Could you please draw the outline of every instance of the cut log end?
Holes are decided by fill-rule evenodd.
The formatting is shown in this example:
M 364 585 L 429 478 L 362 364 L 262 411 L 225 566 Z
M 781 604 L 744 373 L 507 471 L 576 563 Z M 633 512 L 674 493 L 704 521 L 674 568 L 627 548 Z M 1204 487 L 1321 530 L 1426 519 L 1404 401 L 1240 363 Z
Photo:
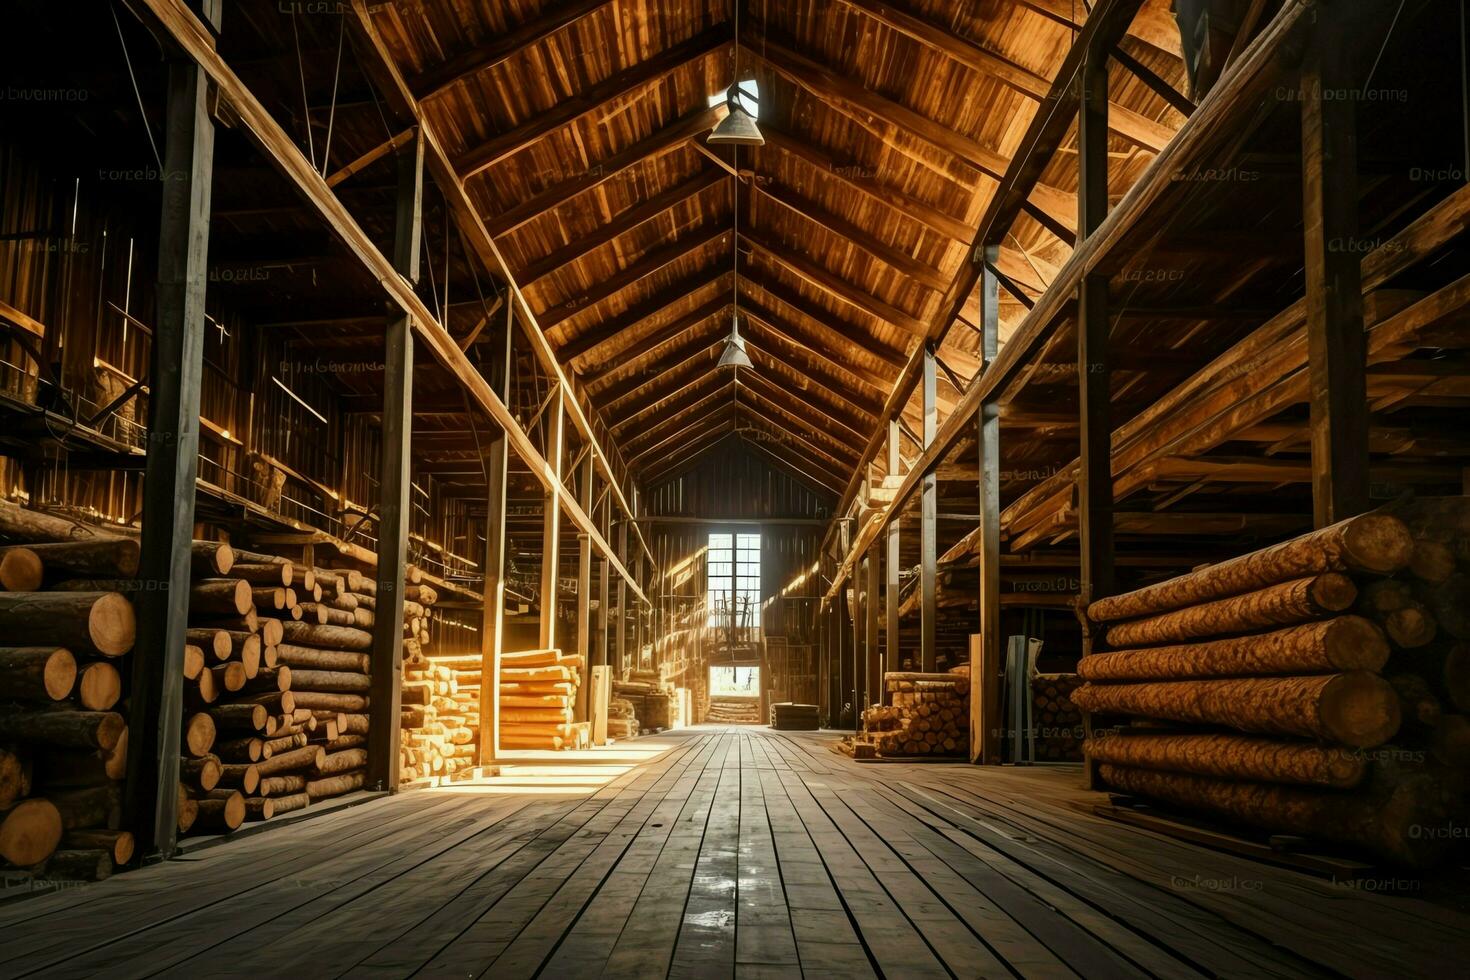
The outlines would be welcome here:
M 1325 689 L 1319 703 L 1319 713 L 1325 732 L 1343 744 L 1358 748 L 1368 748 L 1383 744 L 1397 732 L 1401 723 L 1401 712 L 1399 698 L 1391 685 L 1381 678 L 1368 672 L 1354 671 L 1335 676 Z
M 93 644 L 99 653 L 108 656 L 119 656 L 131 650 L 134 641 L 136 626 L 132 603 L 122 593 L 110 592 L 102 595 L 92 604 L 88 617 L 88 630 Z
M 36 591 L 41 587 L 44 570 L 42 559 L 34 550 L 22 547 L 14 547 L 6 550 L 0 558 L 0 586 L 7 591 L 19 592 Z
M 113 707 L 121 699 L 122 688 L 121 677 L 118 671 L 112 664 L 104 662 L 95 662 L 87 665 L 81 672 L 77 686 L 78 699 L 84 708 L 95 711 L 104 711 Z
M 11 809 L 0 819 L 0 856 L 13 865 L 24 866 L 37 864 L 51 855 L 59 845 L 63 831 L 62 817 L 57 807 L 47 799 L 26 799 Z
M 216 736 L 216 728 L 212 717 L 207 712 L 199 712 L 192 715 L 186 720 L 184 728 L 184 744 L 191 756 L 200 757 L 208 754 L 214 743 Z

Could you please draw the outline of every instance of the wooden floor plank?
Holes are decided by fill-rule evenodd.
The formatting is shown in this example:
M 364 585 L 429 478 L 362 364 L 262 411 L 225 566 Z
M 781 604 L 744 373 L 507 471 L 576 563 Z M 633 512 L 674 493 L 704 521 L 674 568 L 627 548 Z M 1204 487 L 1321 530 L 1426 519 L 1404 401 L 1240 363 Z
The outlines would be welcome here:
M 763 738 L 742 735 L 742 740 L 751 745 L 755 766 L 741 773 L 736 904 L 736 953 L 737 975 L 746 966 L 799 967 L 799 961 L 760 775 L 774 770 L 762 746 Z
M 672 978 L 720 978 L 733 976 L 735 961 L 735 925 L 740 806 L 741 759 L 742 739 L 736 737 L 727 751 L 706 825 L 668 974 Z

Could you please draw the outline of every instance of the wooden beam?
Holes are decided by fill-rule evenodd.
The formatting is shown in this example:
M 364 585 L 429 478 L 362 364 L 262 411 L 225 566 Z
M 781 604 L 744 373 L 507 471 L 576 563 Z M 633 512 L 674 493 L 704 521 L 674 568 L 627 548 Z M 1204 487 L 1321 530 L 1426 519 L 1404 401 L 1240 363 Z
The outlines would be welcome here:
M 604 361 L 600 369 L 582 376 L 584 383 L 590 390 L 627 365 L 645 356 L 661 345 L 678 339 L 690 331 L 702 326 L 712 319 L 723 314 L 730 306 L 730 297 L 718 295 L 713 299 L 667 325 L 644 336 L 618 352 L 615 358 Z
M 579 533 L 578 538 L 577 618 L 576 649 L 582 655 L 584 666 L 592 664 L 591 633 L 591 588 L 592 554 L 589 536 Z M 589 514 L 594 511 L 594 495 L 595 471 L 592 454 L 588 453 L 583 458 L 580 476 L 579 499 L 582 509 Z M 589 683 L 578 684 L 575 702 L 575 720 L 580 723 L 588 721 L 588 693 Z
M 933 672 L 936 668 L 937 606 L 937 535 L 938 485 L 936 471 L 931 467 L 922 474 L 921 482 L 920 573 L 921 603 L 920 672 Z M 926 450 L 934 441 L 938 431 L 937 399 L 937 366 L 934 346 L 926 345 L 924 349 L 923 376 L 921 393 L 923 426 L 922 437 Z
M 1336 96 L 1353 83 L 1348 61 L 1349 43 L 1336 18 L 1347 17 L 1347 9 L 1334 9 L 1318 25 L 1304 63 L 1301 81 L 1306 300 L 1314 514 L 1320 528 L 1366 511 L 1369 503 L 1369 415 L 1366 378 L 1367 350 L 1362 299 L 1361 256 L 1357 248 L 1359 194 L 1357 172 L 1357 142 L 1353 101 Z
M 412 127 L 403 130 L 366 152 L 347 164 L 339 168 L 326 178 L 327 186 L 335 188 L 352 176 L 406 144 L 415 137 L 416 130 Z
M 743 271 L 740 277 L 743 297 L 748 297 L 753 288 L 800 317 L 796 322 L 808 322 L 824 336 L 825 340 L 839 350 L 848 346 L 855 347 L 890 367 L 901 368 L 905 362 L 905 353 L 875 338 L 863 328 L 833 317 L 831 312 L 812 303 L 788 286 L 771 278 Z M 885 389 L 891 385 L 890 378 L 881 384 Z
M 1113 593 L 1113 482 L 1111 470 L 1111 373 L 1109 360 L 1110 324 L 1108 313 L 1109 276 L 1094 273 L 1083 278 L 1077 309 L 1077 375 L 1079 391 L 1081 466 L 1078 486 L 1079 540 L 1081 556 L 1081 600 L 1085 605 Z M 1096 233 L 1108 213 L 1108 50 L 1089 49 L 1082 66 L 1080 111 L 1078 127 L 1079 195 L 1079 227 L 1084 238 Z M 1089 636 L 1084 636 L 1084 655 L 1092 652 Z
M 885 392 L 891 379 L 840 360 L 827 350 L 804 339 L 792 326 L 784 324 L 770 313 L 749 303 L 740 307 L 753 334 L 766 335 L 792 347 L 815 362 L 824 378 L 835 383 L 845 384 L 852 383 L 859 389 L 866 389 L 881 393 Z M 859 395 L 854 391 L 845 391 L 845 396 L 861 407 L 865 414 L 875 417 L 882 403 L 870 396 Z
M 737 407 L 733 402 L 717 406 L 699 418 L 691 419 L 682 431 L 671 434 L 630 459 L 630 466 L 646 478 L 647 474 L 658 470 L 660 466 L 676 454 L 683 452 L 685 448 L 716 431 L 723 432 L 735 418 Z
M 666 409 L 661 420 L 651 426 L 641 429 L 624 443 L 625 450 L 631 458 L 648 445 L 655 444 L 672 428 L 687 426 L 690 419 L 698 419 L 709 409 L 730 398 L 735 379 L 731 376 L 710 391 L 698 396 L 687 404 Z M 714 379 L 720 376 L 711 374 Z
M 701 377 L 698 382 L 683 388 L 676 394 L 662 399 L 656 404 L 658 417 L 665 421 L 687 410 L 708 393 L 702 387 L 705 383 L 718 377 L 712 373 Z M 610 430 L 615 434 L 620 434 L 626 431 L 644 432 L 643 417 L 635 414 L 618 421 Z
M 855 287 L 847 281 L 814 262 L 780 247 L 747 228 L 740 231 L 741 239 L 792 274 L 863 312 L 909 333 L 923 333 L 923 324 L 918 318 L 894 306 Z
M 899 609 L 900 599 L 900 573 L 902 562 L 901 535 L 901 518 L 896 518 L 888 525 L 886 537 L 885 584 L 884 589 L 887 669 L 900 670 L 902 662 L 899 655 L 900 637 Z M 897 421 L 888 420 L 886 475 L 891 478 L 897 476 L 901 470 L 903 432 Z M 879 703 L 886 704 L 891 702 L 885 689 L 879 689 Z
M 564 462 L 564 389 L 557 387 L 553 392 L 546 416 L 546 458 L 558 484 L 556 489 L 543 495 L 543 523 L 540 590 L 539 644 L 541 649 L 555 649 L 558 641 L 557 626 L 557 601 L 559 589 L 560 523 L 561 510 L 559 500 Z
M 717 286 L 723 293 L 731 271 L 722 265 L 717 269 L 704 271 L 679 281 L 618 315 L 588 328 L 558 347 L 557 354 L 563 363 L 571 363 L 614 341 L 623 334 L 640 326 L 644 321 L 658 317 L 675 305 L 681 304 L 696 295 Z M 593 358 L 587 357 L 587 363 L 593 363 Z
M 773 383 L 754 371 L 747 371 L 740 379 L 741 386 L 779 409 L 794 426 L 807 426 L 814 435 L 830 441 L 835 450 L 825 450 L 837 461 L 838 452 L 850 462 L 857 456 L 852 446 L 856 433 L 851 424 L 836 417 L 828 410 L 809 400 L 797 398 L 782 387 Z M 837 430 L 836 435 L 812 423 L 817 421 L 824 422 Z
M 176 851 L 181 728 L 183 720 L 183 669 L 191 576 L 190 553 L 194 525 L 208 268 L 209 222 L 215 132 L 209 106 L 209 78 L 192 62 L 175 59 L 169 61 L 163 133 L 164 171 L 179 178 L 162 182 L 156 310 L 151 341 L 149 422 L 139 579 L 152 585 L 133 594 L 138 626 L 132 661 L 128 764 L 123 801 L 127 827 L 135 833 L 138 858 L 169 857 Z
M 827 482 L 840 482 L 842 471 L 849 465 L 811 448 L 801 439 L 790 439 L 791 433 L 785 427 L 777 425 L 767 416 L 755 413 L 753 404 L 748 401 L 740 406 L 740 415 L 736 420 L 736 432 L 747 445 L 759 445 L 784 459 L 791 465 L 799 465 L 812 473 L 827 476 Z M 748 436 L 750 432 L 762 433 L 762 437 L 753 439 Z
M 785 449 L 765 442 L 749 440 L 742 436 L 738 438 L 742 446 L 763 457 L 783 472 L 820 496 L 836 495 L 842 484 L 842 478 L 818 469 L 810 460 L 789 454 Z M 789 523 L 780 520 L 758 522 L 768 524 L 778 524 Z
M 994 397 L 981 403 L 977 415 L 977 460 L 979 556 L 979 646 L 971 652 L 970 753 L 971 762 L 994 765 L 1001 762 L 1001 663 L 1002 631 L 1000 601 L 1000 450 L 1001 406 Z M 998 352 L 999 282 L 993 270 L 999 246 L 986 245 L 980 291 L 981 315 L 981 354 L 986 367 L 993 363 Z
M 589 390 L 590 397 L 607 411 L 612 411 L 625 399 L 641 390 L 656 391 L 682 374 L 688 367 L 701 360 L 720 340 L 727 332 L 718 325 L 709 326 L 706 320 L 706 329 L 700 333 L 690 334 L 664 353 L 663 359 L 672 362 L 666 366 L 635 368 L 620 380 L 597 390 Z
M 409 82 L 415 96 L 422 101 L 433 99 L 465 80 L 494 68 L 540 44 L 562 30 L 606 5 L 609 0 L 566 0 L 548 11 L 541 12 L 508 32 L 490 37 L 470 50 L 462 52 L 422 72 Z
M 524 288 L 579 261 L 625 234 L 679 206 L 696 198 L 713 185 L 722 182 L 723 177 L 718 171 L 706 169 L 680 184 L 618 214 L 612 220 L 589 235 L 582 236 L 519 270 L 517 278 Z
M 397 791 L 400 761 L 403 613 L 411 511 L 411 490 L 413 339 L 408 312 L 399 310 L 389 315 L 385 339 L 382 427 L 379 479 L 377 565 L 376 569 L 378 604 L 374 621 L 371 678 L 368 783 L 380 790 Z M 393 266 L 409 285 L 418 282 L 422 235 L 424 146 L 421 132 L 398 152 L 399 184 L 394 225 Z
M 625 289 L 640 282 L 685 258 L 695 254 L 715 242 L 728 239 L 730 227 L 717 224 L 696 229 L 680 239 L 645 254 L 638 260 L 618 273 L 597 283 L 585 293 L 543 310 L 537 317 L 543 329 L 550 330 L 558 324 L 601 303 Z
M 632 65 L 595 84 L 592 88 L 539 113 L 521 125 L 465 152 L 455 162 L 455 169 L 463 179 L 474 176 L 530 147 L 552 133 L 587 115 L 601 111 L 608 105 L 641 93 L 646 88 L 679 70 L 713 55 L 724 55 L 730 47 L 730 35 L 727 26 L 716 25 L 663 51 L 646 61 Z
M 585 167 L 578 162 L 570 163 L 566 179 L 549 187 L 485 222 L 488 233 L 494 238 L 499 238 L 522 227 L 531 221 L 569 203 L 581 195 L 614 180 L 623 179 L 630 169 L 642 166 L 687 143 L 697 134 L 708 131 L 719 121 L 719 109 L 708 108 L 696 111 L 660 129 L 650 136 L 603 160 L 591 161 Z
M 504 642 L 505 612 L 505 562 L 508 538 L 506 524 L 509 448 L 504 430 L 497 430 L 484 460 L 486 517 L 481 640 L 481 682 L 479 702 L 478 763 L 483 766 L 493 763 L 499 756 L 500 709 L 499 700 L 500 669 Z M 512 308 L 507 307 L 503 335 L 497 338 L 487 380 L 502 401 L 509 403 L 515 329 Z M 608 572 L 604 564 L 604 584 Z
M 1182 60 L 1183 52 L 1179 29 L 1168 12 L 1167 3 L 1152 0 L 1140 9 L 1126 27 L 1127 34 L 1150 45 L 1158 50 Z M 1098 2 L 1093 2 L 1091 14 L 1087 6 L 1076 3 L 1072 0 L 1020 0 L 1022 5 L 1056 22 L 1071 28 L 1080 28 L 1095 15 Z
M 869 17 L 980 74 L 992 77 L 1022 95 L 1042 105 L 1050 90 L 1050 81 L 1041 75 L 929 21 L 877 0 L 839 0 Z M 1158 153 L 1176 132 L 1169 126 L 1115 103 L 1111 108 L 1110 126 L 1116 134 L 1143 148 Z

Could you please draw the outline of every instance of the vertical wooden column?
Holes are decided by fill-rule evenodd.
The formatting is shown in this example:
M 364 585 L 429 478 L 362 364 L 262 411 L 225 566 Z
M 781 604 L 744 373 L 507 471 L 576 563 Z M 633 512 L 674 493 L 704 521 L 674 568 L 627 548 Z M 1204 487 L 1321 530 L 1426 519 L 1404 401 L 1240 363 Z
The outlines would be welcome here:
M 409 314 L 396 310 L 390 312 L 386 330 L 382 440 L 379 479 L 377 566 L 377 598 L 371 659 L 368 785 L 380 790 L 397 791 L 401 734 L 400 720 L 404 591 L 410 523 L 413 343 Z M 421 131 L 398 151 L 398 183 L 393 254 L 394 268 L 412 283 L 418 280 L 421 236 L 424 146 Z
M 1079 536 L 1081 552 L 1081 587 L 1084 604 L 1111 594 L 1114 585 L 1113 494 L 1111 471 L 1111 435 L 1108 291 L 1106 275 L 1088 275 L 1080 285 L 1077 336 L 1080 425 Z M 1079 241 L 1094 233 L 1108 213 L 1108 58 L 1106 50 L 1088 52 L 1081 74 L 1082 94 L 1079 118 Z
M 650 610 L 635 599 L 634 657 L 637 663 L 636 669 L 642 669 L 642 652 L 647 636 L 647 620 Z M 634 579 L 640 590 L 646 595 L 649 591 L 648 580 L 648 570 L 642 550 L 640 549 L 634 566 Z
M 208 78 L 192 60 L 169 63 L 165 125 L 156 312 L 151 354 L 149 425 L 139 578 L 149 586 L 133 595 L 138 622 L 131 683 L 128 777 L 124 791 L 124 824 L 136 834 L 138 858 L 170 857 L 176 849 L 180 738 L 183 706 L 183 659 L 188 616 L 191 546 L 194 520 L 214 133 L 207 100 Z
M 578 532 L 579 554 L 577 596 L 577 651 L 582 655 L 584 664 L 590 666 L 592 662 L 591 637 L 591 583 L 592 553 L 590 536 L 584 532 Z M 582 463 L 579 490 L 580 504 L 584 512 L 590 516 L 593 512 L 595 472 L 593 454 L 589 448 Z M 576 722 L 588 721 L 588 682 L 578 685 L 575 708 Z M 590 679 L 590 670 L 585 676 Z
M 972 650 L 970 714 L 970 761 L 997 765 L 1000 761 L 1000 730 L 1002 726 L 1000 671 L 1002 642 L 1000 615 L 1000 526 L 999 473 L 1000 405 L 993 397 L 981 403 L 977 414 L 978 430 L 977 436 L 980 543 L 979 581 L 979 648 Z M 994 244 L 984 248 L 984 268 L 981 281 L 981 348 L 982 370 L 988 369 L 997 355 L 999 287 L 994 267 L 1000 249 Z
M 627 605 L 628 591 L 626 578 L 620 575 L 618 579 L 615 624 L 615 650 L 616 660 L 613 673 L 615 678 L 621 678 L 626 668 L 627 614 Z M 618 524 L 617 543 L 617 556 L 620 564 L 626 569 L 628 564 L 628 527 L 631 517 L 626 517 Z
M 923 474 L 921 486 L 921 543 L 920 556 L 921 620 L 920 671 L 930 672 L 936 670 L 937 596 L 937 472 L 932 468 Z M 922 378 L 923 439 L 926 450 L 937 436 L 937 363 L 933 345 L 925 347 Z
M 484 569 L 481 642 L 481 667 L 479 749 L 479 765 L 486 765 L 498 759 L 500 713 L 499 692 L 504 636 L 504 572 L 506 549 L 506 521 L 509 448 L 505 430 L 500 430 L 489 446 L 485 462 L 487 479 Z M 497 339 L 488 382 L 504 403 L 509 403 L 514 332 L 514 304 L 507 303 L 504 336 Z
M 1352 83 L 1340 20 L 1347 12 L 1342 5 L 1328 4 L 1319 16 L 1303 68 L 1301 84 L 1306 295 L 1314 517 L 1319 528 L 1366 511 L 1369 500 L 1369 417 L 1366 384 L 1366 343 L 1362 302 L 1360 253 L 1356 248 L 1359 204 L 1354 100 L 1346 94 Z
M 611 564 L 606 558 L 599 558 L 599 587 L 596 646 L 596 665 L 607 665 L 609 648 L 608 635 L 609 624 L 608 611 L 610 595 L 610 586 Z M 611 494 L 606 494 L 600 509 L 600 531 L 605 541 L 611 542 Z
M 867 575 L 865 609 L 866 620 L 865 631 L 866 640 L 865 661 L 866 676 L 864 686 L 865 691 L 864 706 L 882 702 L 882 669 L 880 647 L 880 624 L 879 609 L 881 600 L 880 571 L 882 548 L 879 540 L 875 539 L 869 550 L 867 561 Z
M 545 650 L 557 647 L 557 602 L 559 587 L 560 529 L 563 458 L 564 418 L 563 389 L 558 385 L 546 410 L 547 414 L 543 424 L 546 435 L 545 456 L 553 475 L 553 486 L 543 494 L 543 527 L 540 593 L 539 646 Z
M 880 686 L 878 703 L 887 704 L 889 699 L 881 683 L 883 672 L 900 669 L 901 661 L 899 651 L 899 623 L 901 548 L 901 517 L 896 507 L 887 531 L 887 548 L 884 591 L 886 630 L 884 662 L 880 669 Z M 896 477 L 900 467 L 901 427 L 895 419 L 888 424 L 887 473 Z

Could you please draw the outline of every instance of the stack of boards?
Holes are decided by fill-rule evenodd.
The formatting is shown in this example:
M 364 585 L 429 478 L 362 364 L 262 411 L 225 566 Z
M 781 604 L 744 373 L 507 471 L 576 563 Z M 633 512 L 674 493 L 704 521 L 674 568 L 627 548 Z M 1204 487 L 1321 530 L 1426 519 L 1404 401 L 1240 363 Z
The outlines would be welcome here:
M 1442 859 L 1448 837 L 1434 828 L 1464 826 L 1470 752 L 1470 499 L 1448 498 L 1402 504 L 1397 514 L 1368 514 L 1160 583 L 1093 603 L 1087 611 L 1107 649 L 1084 658 L 1078 671 L 1088 682 L 1071 696 L 1075 705 L 1095 715 L 1136 719 L 1129 728 L 1087 740 L 1086 751 L 1103 783 L 1122 791 L 1262 830 L 1352 845 L 1394 862 L 1423 867 Z
M 711 695 L 704 720 L 707 724 L 760 724 L 759 698 L 749 697 L 733 697 Z
M 539 749 L 556 750 L 583 747 L 590 741 L 589 725 L 574 721 L 577 692 L 586 669 L 585 658 L 579 654 L 566 654 L 555 648 L 502 654 L 500 680 L 500 747 L 504 749 Z
M 633 716 L 637 719 L 641 731 L 659 732 L 676 726 L 679 712 L 679 699 L 676 690 L 655 671 L 633 671 L 627 680 L 614 680 L 612 687 L 612 697 L 627 700 L 631 704 Z
M 788 702 L 781 702 L 770 705 L 770 724 L 773 729 L 791 731 L 814 731 L 819 729 L 818 706 L 813 704 L 799 704 Z
M 640 722 L 637 716 L 634 702 L 628 698 L 614 696 L 610 700 L 607 734 L 610 739 L 627 739 L 637 737 L 641 732 Z
M 477 757 L 480 723 L 481 654 L 430 655 L 420 664 L 406 664 L 401 700 L 402 742 L 400 779 L 406 781 L 441 776 L 450 776 L 473 767 Z
M 135 634 L 134 608 L 126 590 L 91 584 L 99 580 L 131 579 L 137 576 L 139 549 L 135 540 L 0 501 L 0 587 L 0 720 L 0 860 L 17 875 L 50 880 L 97 880 L 133 857 L 133 837 L 119 826 L 120 785 L 126 771 L 128 728 L 120 698 Z

